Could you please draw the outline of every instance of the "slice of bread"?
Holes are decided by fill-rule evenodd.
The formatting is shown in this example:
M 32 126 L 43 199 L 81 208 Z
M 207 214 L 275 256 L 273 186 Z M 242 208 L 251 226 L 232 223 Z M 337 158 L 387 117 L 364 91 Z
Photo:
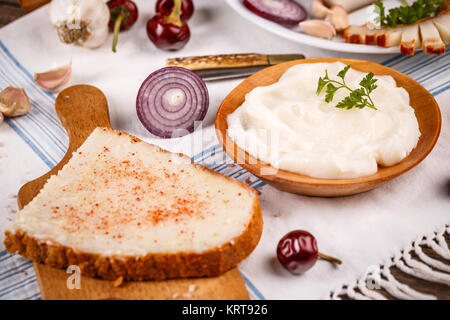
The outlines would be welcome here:
M 6 232 L 5 245 L 10 253 L 17 252 L 27 258 L 59 268 L 75 265 L 79 266 L 83 275 L 113 280 L 122 277 L 126 280 L 138 280 L 216 276 L 234 267 L 251 253 L 259 241 L 262 231 L 262 216 L 256 191 L 245 184 L 191 162 L 191 158 L 162 150 L 125 133 L 103 128 L 97 128 L 60 171 L 48 180 L 38 195 L 18 213 L 15 220 Z

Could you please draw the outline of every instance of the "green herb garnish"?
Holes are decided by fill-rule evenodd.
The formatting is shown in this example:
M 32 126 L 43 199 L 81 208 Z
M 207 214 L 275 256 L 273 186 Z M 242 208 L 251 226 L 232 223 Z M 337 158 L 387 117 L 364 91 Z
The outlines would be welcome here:
M 393 8 L 389 10 L 388 14 L 386 16 L 386 10 L 383 4 L 380 0 L 377 0 L 375 3 L 377 13 L 379 14 L 379 23 L 383 26 L 395 27 L 397 25 L 402 24 L 406 24 L 406 25 L 414 23 L 419 20 L 427 17 L 431 17 L 436 15 L 440 12 L 442 5 L 448 0 L 418 0 L 410 5 L 406 4 L 402 6 Z
M 348 87 L 345 81 L 346 74 L 350 68 L 349 64 L 336 75 L 343 80 L 341 82 L 330 79 L 327 70 L 325 70 L 325 77 L 319 77 L 317 90 L 316 92 L 318 96 L 326 86 L 325 102 L 329 103 L 333 100 L 335 93 L 342 88 L 349 90 L 350 94 L 342 100 L 336 105 L 336 108 L 349 109 L 356 108 L 361 109 L 365 107 L 369 107 L 375 110 L 377 110 L 370 96 L 370 93 L 377 88 L 376 81 L 372 72 L 366 75 L 359 84 L 361 87 L 354 90 Z

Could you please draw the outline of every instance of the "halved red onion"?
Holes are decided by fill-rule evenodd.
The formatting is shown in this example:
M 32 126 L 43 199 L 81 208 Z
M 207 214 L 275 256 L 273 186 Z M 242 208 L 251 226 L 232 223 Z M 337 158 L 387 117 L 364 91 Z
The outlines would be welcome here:
M 307 12 L 301 5 L 294 1 L 290 0 L 244 0 L 243 3 L 249 10 L 258 15 L 262 17 L 278 23 L 283 24 L 292 25 L 297 24 L 307 18 Z
M 165 67 L 150 74 L 142 84 L 137 95 L 136 108 L 138 117 L 144 127 L 154 135 L 165 138 L 178 137 L 194 131 L 194 126 L 196 121 L 202 121 L 206 115 L 209 104 L 209 97 L 206 85 L 202 79 L 195 73 L 187 69 L 179 67 Z

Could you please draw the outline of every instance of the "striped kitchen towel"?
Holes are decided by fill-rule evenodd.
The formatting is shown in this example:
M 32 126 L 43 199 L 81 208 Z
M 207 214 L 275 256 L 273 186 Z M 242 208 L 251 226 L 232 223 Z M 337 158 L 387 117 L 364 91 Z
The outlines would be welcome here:
M 50 169 L 56 165 L 63 156 L 68 144 L 67 135 L 59 121 L 54 109 L 55 96 L 41 89 L 34 83 L 32 75 L 21 65 L 0 40 L 0 89 L 9 85 L 24 88 L 29 96 L 32 106 L 32 110 L 24 116 L 6 120 L 6 122 L 14 131 Z M 384 65 L 391 67 L 414 78 L 423 85 L 435 96 L 441 94 L 450 88 L 450 64 L 449 53 L 437 56 L 429 56 L 421 52 L 412 57 L 397 55 L 383 62 Z M 17 255 L 11 255 L 4 250 L 4 246 L 0 243 L 0 299 L 41 299 L 35 273 L 30 261 Z M 212 169 L 245 182 L 256 188 L 262 187 L 264 183 L 241 167 L 235 164 L 224 154 L 220 145 L 213 145 L 193 157 L 194 161 L 204 164 Z M 264 299 L 264 295 L 257 288 L 247 275 L 243 274 L 244 280 L 252 299 Z

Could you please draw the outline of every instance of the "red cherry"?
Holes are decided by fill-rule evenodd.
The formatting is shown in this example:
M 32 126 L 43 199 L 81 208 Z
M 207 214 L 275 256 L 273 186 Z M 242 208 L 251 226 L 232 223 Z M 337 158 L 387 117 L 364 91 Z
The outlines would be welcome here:
M 133 1 L 129 0 L 111 0 L 107 2 L 107 4 L 110 10 L 110 18 L 109 25 L 110 29 L 114 31 L 114 34 L 112 48 L 113 52 L 116 52 L 116 46 L 117 44 L 119 31 L 123 31 L 129 29 L 136 21 L 138 17 L 138 9 L 136 5 Z
M 155 45 L 157 47 L 161 49 L 173 51 L 183 48 L 188 41 L 190 37 L 190 31 L 188 25 L 184 22 L 179 26 L 166 22 L 166 17 L 158 14 L 153 17 L 147 22 L 147 34 L 149 38 Z
M 169 15 L 173 9 L 174 5 L 174 0 L 158 0 L 156 3 L 155 9 L 156 13 L 159 13 L 163 15 Z M 188 21 L 192 16 L 194 11 L 194 6 L 192 0 L 182 0 L 181 11 L 180 10 L 181 15 L 181 19 L 184 21 Z
M 110 29 L 114 30 L 116 19 L 121 18 L 120 25 L 120 32 L 129 29 L 136 21 L 138 17 L 138 9 L 136 5 L 133 1 L 127 0 L 111 0 L 107 2 L 107 4 L 110 10 L 111 18 L 109 24 Z M 120 17 L 121 14 L 124 17 Z
M 303 230 L 294 230 L 285 235 L 279 242 L 277 248 L 277 257 L 281 264 L 290 272 L 294 274 L 301 274 L 313 267 L 319 257 L 341 265 L 342 262 L 338 259 L 319 253 L 317 246 L 317 242 L 314 236 L 308 232 Z

